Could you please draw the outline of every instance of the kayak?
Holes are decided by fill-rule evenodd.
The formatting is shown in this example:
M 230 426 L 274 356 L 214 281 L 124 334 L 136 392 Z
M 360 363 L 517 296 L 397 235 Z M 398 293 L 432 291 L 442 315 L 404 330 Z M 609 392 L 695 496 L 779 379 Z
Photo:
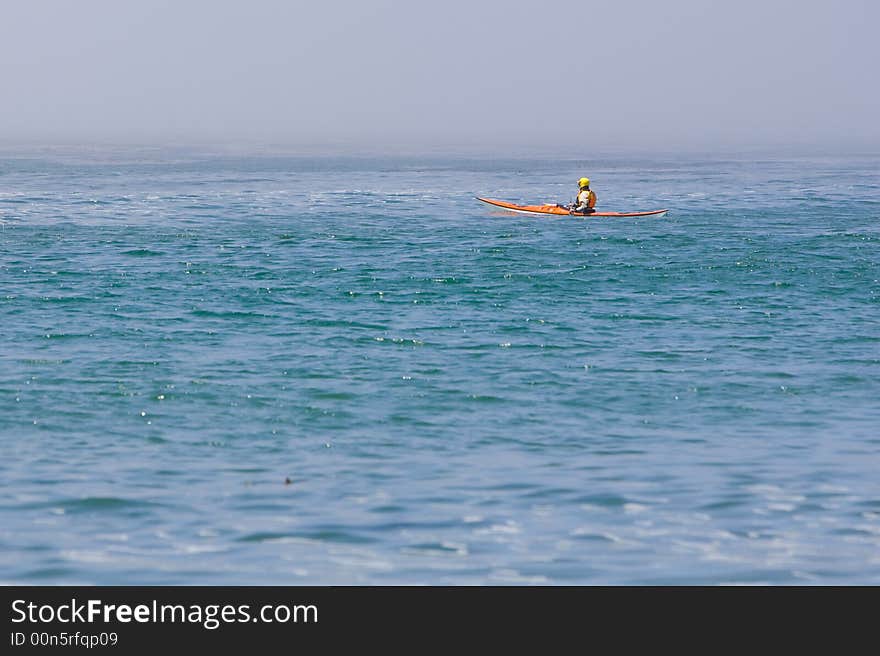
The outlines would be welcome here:
M 571 213 L 568 208 L 555 204 L 529 205 L 520 205 L 498 200 L 476 197 L 480 201 L 499 208 L 514 212 L 543 215 L 585 216 L 592 217 L 630 217 L 663 216 L 667 213 L 668 209 L 637 212 L 602 212 L 598 211 L 587 214 L 580 212 Z

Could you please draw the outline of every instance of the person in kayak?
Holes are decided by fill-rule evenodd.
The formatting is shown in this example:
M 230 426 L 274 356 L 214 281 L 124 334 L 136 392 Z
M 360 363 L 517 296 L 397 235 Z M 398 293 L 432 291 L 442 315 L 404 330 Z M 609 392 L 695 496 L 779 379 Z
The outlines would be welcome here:
M 578 182 L 579 192 L 574 203 L 570 207 L 570 213 L 578 213 L 589 214 L 595 212 L 595 205 L 597 198 L 595 192 L 590 189 L 590 182 L 589 178 L 583 177 Z

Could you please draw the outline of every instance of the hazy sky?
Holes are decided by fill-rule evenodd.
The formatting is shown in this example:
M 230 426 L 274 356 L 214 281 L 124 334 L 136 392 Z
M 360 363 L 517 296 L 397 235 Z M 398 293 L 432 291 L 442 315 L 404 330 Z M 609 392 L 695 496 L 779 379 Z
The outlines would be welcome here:
M 880 148 L 879 1 L 741 0 L 613 0 L 467 0 L 172 0 L 0 0 L 0 142 L 224 143 L 235 142 L 363 148 L 456 146 L 502 149 L 554 148 L 580 156 L 595 148 L 657 149 L 776 146 Z

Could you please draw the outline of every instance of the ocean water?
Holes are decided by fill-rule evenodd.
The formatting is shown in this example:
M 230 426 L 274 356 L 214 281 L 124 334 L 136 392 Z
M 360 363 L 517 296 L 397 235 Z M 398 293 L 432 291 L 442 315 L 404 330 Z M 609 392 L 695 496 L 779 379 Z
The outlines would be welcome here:
M 795 159 L 614 157 L 585 160 L 252 157 L 96 151 L 82 154 L 8 154 L 0 159 L 0 582 L 16 584 L 879 584 L 880 564 L 880 160 L 871 157 Z M 504 213 L 476 202 L 474 195 L 529 202 L 570 201 L 579 176 L 590 175 L 603 210 L 671 209 L 666 218 L 625 219 L 544 218 Z

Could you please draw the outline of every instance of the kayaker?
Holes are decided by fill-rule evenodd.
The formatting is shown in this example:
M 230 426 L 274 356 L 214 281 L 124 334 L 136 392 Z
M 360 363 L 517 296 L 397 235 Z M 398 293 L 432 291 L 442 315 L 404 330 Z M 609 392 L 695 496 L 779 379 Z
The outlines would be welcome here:
M 590 188 L 590 182 L 589 178 L 583 177 L 578 181 L 579 192 L 575 201 L 570 208 L 571 213 L 578 213 L 589 214 L 595 212 L 594 206 L 597 198 L 595 193 Z

